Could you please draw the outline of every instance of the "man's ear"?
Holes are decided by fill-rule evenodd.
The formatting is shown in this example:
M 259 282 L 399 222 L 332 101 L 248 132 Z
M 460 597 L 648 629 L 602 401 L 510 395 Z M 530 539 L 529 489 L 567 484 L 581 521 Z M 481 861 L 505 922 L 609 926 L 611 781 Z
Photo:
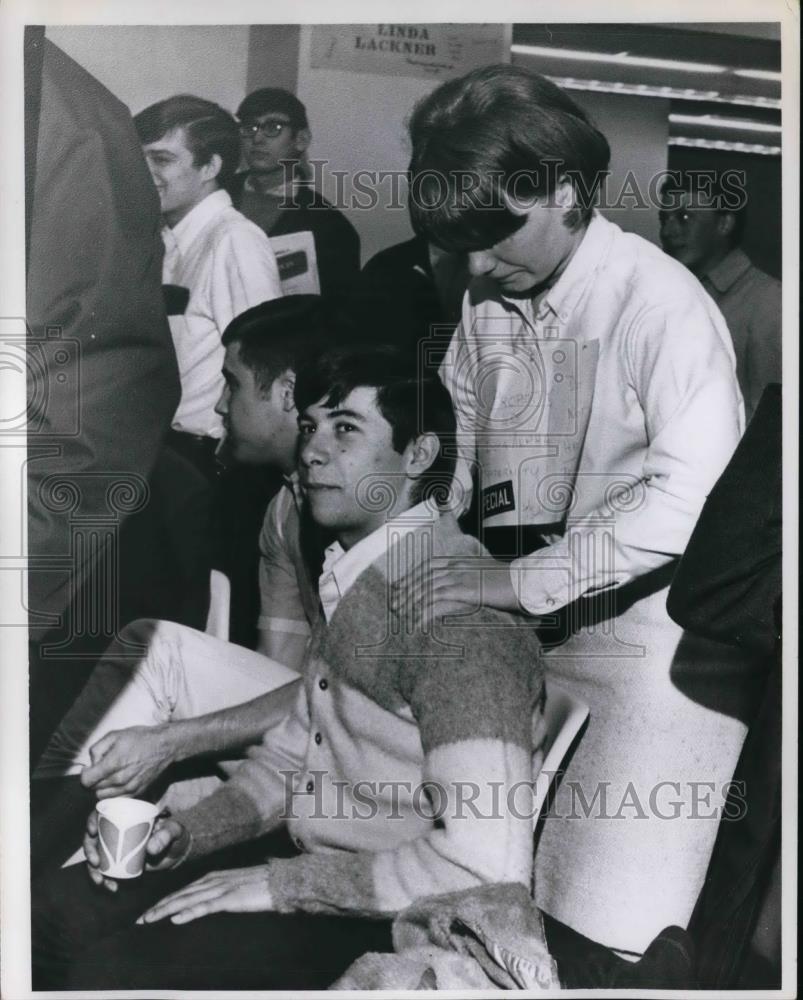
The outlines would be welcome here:
M 307 128 L 301 128 L 295 133 L 294 140 L 294 144 L 295 150 L 299 155 L 304 153 L 307 149 L 311 141 L 311 131 Z
M 411 478 L 416 479 L 426 473 L 436 460 L 440 449 L 440 441 L 437 435 L 431 431 L 420 435 L 408 445 L 407 475 Z
M 724 212 L 719 215 L 717 223 L 717 229 L 720 234 L 724 236 L 731 237 L 736 223 L 736 218 L 731 212 Z
M 289 413 L 295 410 L 294 394 L 295 380 L 295 373 L 289 370 L 277 378 L 274 384 L 277 392 L 280 405 L 284 412 Z
M 566 209 L 574 208 L 575 204 L 575 189 L 571 182 L 565 177 L 561 177 L 551 196 L 552 200 L 558 207 Z
M 214 152 L 206 164 L 202 164 L 200 170 L 203 181 L 208 181 L 215 180 L 218 176 L 222 167 L 222 157 L 218 154 Z

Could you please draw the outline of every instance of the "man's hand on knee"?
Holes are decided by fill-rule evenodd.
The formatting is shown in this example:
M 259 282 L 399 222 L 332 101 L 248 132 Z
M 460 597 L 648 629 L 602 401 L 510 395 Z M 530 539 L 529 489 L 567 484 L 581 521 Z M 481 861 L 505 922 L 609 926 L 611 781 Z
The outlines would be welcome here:
M 135 796 L 145 791 L 168 766 L 180 759 L 179 751 L 173 725 L 137 726 L 110 732 L 95 743 L 89 751 L 92 763 L 81 772 L 81 782 L 84 787 L 93 789 L 99 799 L 120 796 Z
M 146 846 L 146 871 L 161 871 L 177 867 L 189 856 L 193 836 L 182 823 L 170 816 L 159 816 Z M 97 813 L 94 809 L 88 818 L 83 844 L 89 875 L 92 881 L 108 891 L 117 892 L 117 881 L 103 874 L 100 868 L 100 853 L 98 847 L 98 818 Z

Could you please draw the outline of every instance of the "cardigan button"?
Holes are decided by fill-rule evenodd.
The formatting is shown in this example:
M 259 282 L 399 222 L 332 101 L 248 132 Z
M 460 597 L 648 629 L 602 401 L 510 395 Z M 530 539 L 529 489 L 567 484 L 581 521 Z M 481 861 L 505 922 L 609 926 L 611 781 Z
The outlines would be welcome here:
M 306 792 L 311 794 L 314 790 L 314 785 L 313 781 L 309 781 L 306 785 Z
M 322 678 L 319 682 L 319 688 L 324 691 L 327 690 L 328 686 L 328 681 L 324 678 Z
M 314 736 L 314 741 L 316 745 L 320 745 L 322 742 L 322 735 L 320 732 L 316 732 Z

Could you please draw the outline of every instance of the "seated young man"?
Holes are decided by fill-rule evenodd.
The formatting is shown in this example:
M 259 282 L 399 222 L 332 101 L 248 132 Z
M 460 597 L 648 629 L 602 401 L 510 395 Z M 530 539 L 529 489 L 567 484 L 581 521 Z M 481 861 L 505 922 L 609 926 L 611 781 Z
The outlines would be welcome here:
M 294 988 L 327 986 L 360 952 L 389 948 L 388 919 L 418 898 L 495 882 L 519 882 L 529 887 L 532 869 L 533 727 L 540 711 L 543 677 L 535 632 L 514 614 L 493 610 L 414 621 L 395 620 L 388 611 L 390 590 L 442 557 L 473 559 L 485 553 L 427 494 L 451 479 L 452 465 L 441 446 L 455 434 L 450 396 L 436 378 L 408 374 L 391 349 L 355 348 L 331 351 L 300 373 L 294 389 L 300 428 L 299 473 L 314 522 L 334 538 L 325 555 L 318 589 L 325 618 L 314 627 L 291 712 L 270 725 L 260 743 L 226 783 L 196 805 L 160 820 L 147 846 L 153 871 L 119 889 L 99 872 L 95 815 L 90 816 L 84 845 L 93 886 L 77 868 L 61 870 L 35 895 L 34 958 L 36 988 Z M 300 854 L 194 878 L 211 853 L 247 842 L 284 826 Z
M 293 296 L 268 301 L 237 316 L 225 331 L 224 389 L 217 406 L 226 427 L 228 444 L 237 462 L 273 467 L 283 474 L 286 483 L 268 506 L 260 541 L 260 654 L 169 621 L 140 620 L 129 625 L 97 665 L 87 685 L 58 728 L 34 771 L 32 856 L 34 872 L 59 866 L 79 847 L 87 810 L 97 798 L 144 793 L 164 773 L 163 785 L 189 760 L 219 761 L 237 756 L 246 745 L 258 742 L 272 713 L 285 714 L 292 692 L 278 689 L 297 678 L 311 627 L 320 614 L 316 583 L 310 575 L 300 541 L 301 495 L 295 468 L 298 427 L 293 392 L 298 359 L 314 357 L 323 344 L 341 336 L 317 296 Z M 172 781 L 161 797 L 173 809 L 192 804 L 219 783 L 217 767 L 208 764 L 205 776 Z

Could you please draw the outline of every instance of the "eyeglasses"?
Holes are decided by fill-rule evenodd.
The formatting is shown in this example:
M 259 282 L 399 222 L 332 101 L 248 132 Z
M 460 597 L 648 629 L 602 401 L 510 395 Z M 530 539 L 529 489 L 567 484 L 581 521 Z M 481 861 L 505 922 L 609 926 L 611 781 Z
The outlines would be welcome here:
M 269 119 L 262 122 L 257 122 L 249 124 L 240 124 L 239 131 L 242 138 L 254 139 L 259 132 L 267 138 L 274 138 L 280 135 L 285 129 L 291 127 L 289 122 L 273 119 Z

